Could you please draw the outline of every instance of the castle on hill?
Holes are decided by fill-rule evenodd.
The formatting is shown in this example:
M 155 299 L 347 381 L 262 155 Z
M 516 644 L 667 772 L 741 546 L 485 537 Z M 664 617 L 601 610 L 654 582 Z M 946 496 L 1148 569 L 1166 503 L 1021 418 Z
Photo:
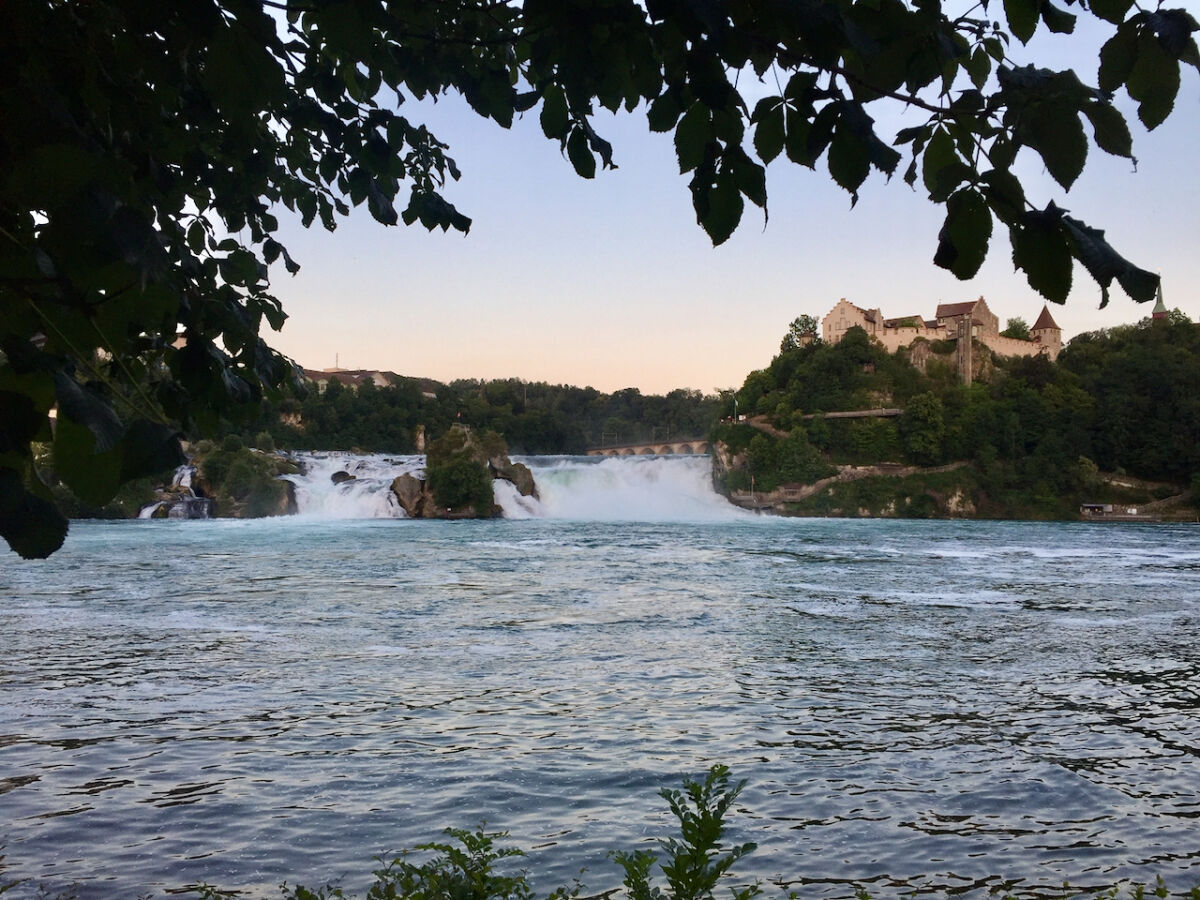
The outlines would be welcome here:
M 965 332 L 999 356 L 1032 356 L 1043 354 L 1054 360 L 1062 349 L 1062 332 L 1045 305 L 1030 331 L 1029 341 L 1000 335 L 998 318 L 988 307 L 984 298 L 973 301 L 939 304 L 933 319 L 927 320 L 918 315 L 885 319 L 879 309 L 863 309 L 842 298 L 821 321 L 822 340 L 831 344 L 840 341 L 848 329 L 857 326 L 884 345 L 891 353 L 920 339 L 931 341 L 956 340 Z

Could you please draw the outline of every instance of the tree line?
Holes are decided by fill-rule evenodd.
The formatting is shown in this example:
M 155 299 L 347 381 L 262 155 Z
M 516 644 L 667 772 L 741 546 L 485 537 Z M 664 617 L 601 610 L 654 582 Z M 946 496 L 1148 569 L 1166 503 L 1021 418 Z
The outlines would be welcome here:
M 648 395 L 633 387 L 605 394 L 593 388 L 510 379 L 488 380 L 457 380 L 428 391 L 429 383 L 403 377 L 389 386 L 378 386 L 368 379 L 352 388 L 332 378 L 322 391 L 312 387 L 305 396 L 295 392 L 279 401 L 265 404 L 259 420 L 236 429 L 247 443 L 299 450 L 357 449 L 365 452 L 416 453 L 419 428 L 432 440 L 444 434 L 455 423 L 502 434 L 513 454 L 578 454 L 591 447 L 677 438 L 707 437 L 723 403 L 721 396 L 680 388 L 663 395 Z

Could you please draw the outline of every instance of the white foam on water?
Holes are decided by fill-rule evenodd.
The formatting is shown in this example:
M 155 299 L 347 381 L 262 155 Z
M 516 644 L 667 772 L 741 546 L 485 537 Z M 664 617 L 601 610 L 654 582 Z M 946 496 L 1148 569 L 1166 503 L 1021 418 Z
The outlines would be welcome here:
M 509 481 L 494 480 L 495 500 L 506 519 L 548 518 L 581 521 L 648 522 L 680 522 L 724 520 L 748 515 L 716 493 L 711 484 L 711 460 L 704 456 L 610 457 L 525 457 L 520 460 L 531 468 L 539 496 L 523 497 Z M 403 518 L 405 514 L 390 487 L 396 477 L 404 473 L 424 477 L 424 456 L 363 455 L 340 452 L 293 454 L 293 458 L 305 468 L 303 474 L 284 476 L 295 484 L 299 515 L 327 519 Z M 342 471 L 354 478 L 334 484 L 333 475 Z
M 408 455 L 392 456 L 380 454 L 361 455 L 344 452 L 315 453 L 295 453 L 291 457 L 303 467 L 303 474 L 283 476 L 295 484 L 298 515 L 315 518 L 336 519 L 402 518 L 405 514 L 391 488 L 394 479 L 404 473 L 423 478 L 424 456 Z M 340 472 L 348 473 L 353 479 L 335 483 L 332 476 Z
M 587 521 L 683 522 L 733 519 L 750 515 L 734 506 L 714 491 L 711 479 L 711 459 L 706 456 L 645 456 L 641 457 L 559 457 L 544 461 L 534 457 L 522 460 L 532 469 L 539 496 L 538 513 L 545 518 Z

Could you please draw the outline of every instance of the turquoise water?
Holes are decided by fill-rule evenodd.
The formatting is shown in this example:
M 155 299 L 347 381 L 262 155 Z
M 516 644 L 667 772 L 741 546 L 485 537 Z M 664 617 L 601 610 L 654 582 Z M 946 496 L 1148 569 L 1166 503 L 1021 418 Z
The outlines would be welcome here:
M 804 896 L 852 896 L 851 879 L 884 894 L 1023 879 L 1022 890 L 1164 876 L 1174 889 L 1200 883 L 1200 535 L 1197 527 L 761 519 L 727 516 L 647 523 L 539 519 L 444 523 L 390 519 L 76 523 L 64 551 L 41 564 L 0 557 L 0 837 L 3 881 L 31 878 L 14 896 L 72 885 L 83 898 L 160 894 L 200 881 L 274 896 L 282 879 L 361 890 L 375 856 L 431 839 L 446 825 L 510 830 L 541 890 L 578 876 L 596 892 L 620 882 L 606 850 L 642 846 L 670 824 L 657 790 L 720 761 L 748 780 L 731 837 L 760 843 L 738 871 L 801 889 Z

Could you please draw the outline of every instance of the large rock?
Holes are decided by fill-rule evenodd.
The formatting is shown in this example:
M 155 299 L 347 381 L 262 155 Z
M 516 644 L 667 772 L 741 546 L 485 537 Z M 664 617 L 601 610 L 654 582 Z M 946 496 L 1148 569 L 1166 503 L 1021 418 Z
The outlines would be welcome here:
M 410 517 L 431 518 L 487 518 L 501 515 L 500 507 L 495 504 L 491 489 L 492 479 L 500 478 L 511 482 L 522 496 L 537 496 L 536 484 L 528 467 L 510 460 L 503 437 L 492 432 L 477 434 L 467 427 L 455 424 L 443 437 L 428 444 L 426 472 L 428 477 L 423 482 L 410 475 L 403 475 L 394 480 L 392 489 L 402 507 Z M 445 496 L 435 497 L 432 487 L 435 483 Z
M 414 518 L 422 517 L 423 512 L 423 501 L 426 495 L 424 482 L 410 474 L 406 473 L 394 479 L 391 488 L 401 506 L 409 517 Z
M 520 495 L 538 497 L 537 490 L 532 473 L 528 467 L 520 463 L 514 463 L 506 456 L 498 456 L 488 460 L 489 469 L 493 477 L 509 481 L 516 487 Z

